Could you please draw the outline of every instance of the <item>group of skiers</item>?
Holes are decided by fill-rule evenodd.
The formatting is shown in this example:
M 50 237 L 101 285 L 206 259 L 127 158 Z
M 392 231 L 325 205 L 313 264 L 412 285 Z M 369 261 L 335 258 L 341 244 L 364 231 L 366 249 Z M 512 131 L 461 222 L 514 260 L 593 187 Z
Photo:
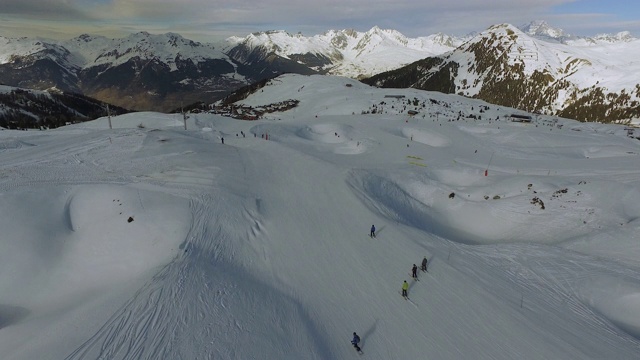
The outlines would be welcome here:
M 359 345 L 361 339 L 356 332 L 353 332 L 353 337 L 351 343 L 358 352 L 361 353 L 361 349 Z M 402 286 L 402 296 L 408 299 L 408 292 L 409 284 L 405 279 Z M 417 273 L 418 266 L 414 263 L 411 271 L 411 275 L 414 280 L 418 280 Z M 427 272 L 427 268 L 428 260 L 425 255 L 422 261 L 420 269 L 424 272 Z M 370 237 L 375 239 L 376 233 L 376 229 L 374 225 L 372 225 L 370 231 Z
M 408 297 L 407 293 L 409 285 L 408 284 L 406 280 L 405 280 L 402 286 L 402 296 L 404 297 Z M 418 269 L 416 264 L 413 264 L 412 270 L 411 271 L 411 275 L 414 280 L 418 280 L 417 273 L 417 269 Z M 421 269 L 423 272 L 427 272 L 427 263 L 428 261 L 426 256 L 425 256 L 422 261 L 421 265 Z M 370 235 L 371 239 L 376 237 L 376 230 L 375 225 L 372 225 L 370 229 Z
M 403 282 L 402 289 L 402 296 L 404 297 L 408 297 L 407 291 L 409 286 L 406 280 Z M 411 275 L 413 279 L 417 281 L 418 279 L 417 273 L 417 269 L 418 269 L 416 264 L 413 264 L 413 266 L 411 270 Z M 426 256 L 425 256 L 422 261 L 421 266 L 421 271 L 426 272 L 427 272 L 427 263 L 428 261 Z

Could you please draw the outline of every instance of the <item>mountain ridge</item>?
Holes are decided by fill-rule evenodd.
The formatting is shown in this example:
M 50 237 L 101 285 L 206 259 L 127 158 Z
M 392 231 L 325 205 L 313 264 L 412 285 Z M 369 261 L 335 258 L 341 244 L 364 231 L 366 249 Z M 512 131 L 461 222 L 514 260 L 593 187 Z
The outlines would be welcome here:
M 29 38 L 13 39 L 0 37 L 0 83 L 24 88 L 43 89 L 53 87 L 83 94 L 130 109 L 168 111 L 196 102 L 213 103 L 241 87 L 288 72 L 303 74 L 329 74 L 361 79 L 380 79 L 381 74 L 396 71 L 411 73 L 409 78 L 394 81 L 396 86 L 422 86 L 424 72 L 400 70 L 408 66 L 428 67 L 435 75 L 427 89 L 472 96 L 482 96 L 489 101 L 503 101 L 498 98 L 515 98 L 503 103 L 534 111 L 558 112 L 577 102 L 567 103 L 566 97 L 582 98 L 583 102 L 601 101 L 585 97 L 584 90 L 594 86 L 601 88 L 599 98 L 626 97 L 620 91 L 636 96 L 634 86 L 615 86 L 617 82 L 633 79 L 627 75 L 629 65 L 615 61 L 628 57 L 632 68 L 637 67 L 629 50 L 639 41 L 627 32 L 590 38 L 569 35 L 541 20 L 523 26 L 495 25 L 480 33 L 457 37 L 440 33 L 418 38 L 408 38 L 396 30 L 382 29 L 376 26 L 363 33 L 352 29 L 334 30 L 308 37 L 279 30 L 256 32 L 243 37 L 231 37 L 219 43 L 201 43 L 187 39 L 176 33 L 153 35 L 143 31 L 118 39 L 84 34 L 69 40 L 53 42 Z M 521 93 L 516 98 L 500 86 L 505 85 L 504 74 L 494 73 L 492 81 L 476 70 L 489 66 L 474 63 L 484 57 L 483 52 L 493 52 L 492 61 L 504 69 L 522 65 L 523 71 L 511 80 Z M 481 39 L 489 32 L 506 26 L 516 35 L 518 42 L 508 45 Z M 508 46 L 512 56 L 505 64 L 491 46 Z M 519 103 L 525 93 L 535 93 L 538 98 Z M 573 110 L 568 113 L 589 120 L 599 120 L 603 116 L 586 117 Z M 492 82 L 503 84 L 481 90 L 481 83 Z M 452 80 L 454 67 L 467 75 Z M 484 42 L 471 50 L 467 44 L 474 41 Z M 544 85 L 552 86 L 548 92 L 537 88 Z M 543 58 L 551 64 L 534 64 Z M 627 116 L 629 112 L 622 112 L 615 117 Z M 554 81 L 547 81 L 548 75 L 554 76 Z M 449 74 L 441 70 L 450 67 Z M 589 84 L 583 78 L 593 78 Z M 590 64 L 592 75 L 587 75 Z M 502 39 L 510 39 L 503 33 Z
M 270 31 L 254 33 L 243 38 L 237 37 L 228 38 L 230 43 L 251 48 L 262 46 L 272 53 L 304 63 L 308 63 L 312 69 L 322 73 L 345 76 L 355 78 L 370 76 L 375 73 L 396 68 L 398 64 L 411 62 L 426 56 L 438 54 L 449 51 L 463 43 L 466 39 L 454 37 L 440 33 L 424 37 L 409 38 L 395 30 L 383 29 L 376 26 L 365 32 L 359 32 L 352 29 L 330 30 L 322 34 L 306 37 L 299 34 L 293 35 L 285 31 Z M 314 57 L 326 60 L 319 63 L 308 61 Z M 385 62 L 384 57 L 393 59 Z
M 31 128 L 50 129 L 70 124 L 88 121 L 109 114 L 116 116 L 130 111 L 116 106 L 110 106 L 97 100 L 75 93 L 68 93 L 55 88 L 44 90 L 32 90 L 0 85 L 0 127 L 8 129 L 27 129 Z
M 509 106 L 532 112 L 539 112 L 573 118 L 584 121 L 619 121 L 639 117 L 640 79 L 627 75 L 640 69 L 640 61 L 634 60 L 638 52 L 634 46 L 620 46 L 616 44 L 602 44 L 598 46 L 572 46 L 557 42 L 548 42 L 526 34 L 512 24 L 499 24 L 489 28 L 453 51 L 439 56 L 424 59 L 400 69 L 377 75 L 364 81 L 371 85 L 386 87 L 413 87 L 426 90 L 432 90 L 478 98 L 495 104 Z M 637 39 L 628 44 L 640 44 Z

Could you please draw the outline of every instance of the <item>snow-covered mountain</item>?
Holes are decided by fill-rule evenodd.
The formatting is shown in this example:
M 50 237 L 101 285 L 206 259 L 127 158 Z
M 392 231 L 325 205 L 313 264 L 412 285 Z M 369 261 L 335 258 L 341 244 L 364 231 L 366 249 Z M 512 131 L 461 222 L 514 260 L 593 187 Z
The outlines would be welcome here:
M 519 29 L 523 32 L 533 37 L 538 37 L 544 39 L 553 39 L 561 41 L 570 36 L 561 29 L 550 25 L 544 20 L 537 20 L 528 24 L 520 26 Z
M 211 102 L 242 86 L 287 72 L 304 74 L 325 73 L 354 77 L 362 77 L 397 68 L 425 57 L 440 54 L 456 47 L 463 40 L 440 34 L 411 39 L 394 30 L 383 30 L 376 27 L 364 33 L 351 30 L 332 31 L 312 37 L 289 34 L 283 31 L 272 31 L 251 34 L 243 38 L 233 37 L 216 44 L 195 42 L 173 33 L 157 35 L 141 32 L 124 38 L 114 39 L 86 34 L 66 41 L 22 38 L 0 38 L 0 82 L 14 86 L 38 89 L 55 87 L 68 91 L 78 92 L 128 108 L 140 110 L 153 109 L 166 111 L 197 101 Z
M 573 46 L 582 46 L 599 45 L 631 42 L 638 39 L 626 30 L 615 34 L 600 34 L 590 37 L 567 34 L 564 30 L 550 25 L 545 20 L 538 20 L 519 27 L 520 30 L 530 36 L 543 40 L 558 42 Z
M 80 92 L 76 75 L 80 67 L 73 59 L 72 55 L 67 49 L 60 45 L 42 40 L 26 38 L 12 38 L 0 37 L 0 83 L 12 86 L 42 90 L 53 87 L 57 87 L 64 90 Z
M 157 59 L 161 62 L 169 65 L 172 71 L 178 70 L 178 64 L 181 60 L 188 59 L 195 64 L 200 63 L 212 58 L 225 58 L 225 55 L 212 44 L 195 42 L 184 38 L 178 34 L 170 33 L 155 35 L 144 32 L 140 32 L 121 39 L 111 39 L 99 36 L 93 36 L 85 34 L 67 41 L 62 41 L 60 45 L 67 49 L 74 55 L 78 66 L 84 68 L 106 64 L 113 67 L 121 65 L 134 58 L 138 57 L 142 59 Z
M 109 39 L 104 37 L 85 35 L 66 41 L 48 42 L 44 40 L 0 38 L 0 82 L 14 86 L 38 89 L 56 87 L 62 90 L 80 92 L 98 99 L 128 108 L 140 110 L 144 109 L 171 110 L 196 101 L 212 101 L 237 88 L 258 80 L 288 71 L 287 63 L 297 66 L 293 61 L 284 60 L 278 69 L 266 62 L 259 62 L 247 66 L 230 58 L 217 45 L 195 42 L 172 33 L 157 35 L 141 32 L 119 39 Z
M 372 77 L 366 83 L 389 87 L 412 87 L 458 94 L 482 99 L 492 103 L 514 107 L 532 112 L 542 112 L 591 121 L 609 121 L 626 120 L 640 116 L 640 76 L 640 40 L 634 39 L 623 42 L 591 44 L 587 46 L 569 45 L 558 42 L 545 41 L 528 35 L 509 23 L 491 27 L 449 53 L 423 60 L 401 69 Z
M 569 39 L 565 41 L 568 45 L 579 46 L 588 46 L 612 44 L 634 43 L 639 39 L 627 31 L 623 31 L 615 34 L 600 34 L 593 37 L 580 37 Z
M 507 360 L 570 359 L 638 359 L 640 342 L 640 143 L 624 125 L 578 123 L 568 119 L 532 114 L 455 95 L 411 89 L 379 89 L 345 77 L 288 74 L 277 77 L 236 105 L 258 108 L 288 100 L 298 101 L 298 107 L 272 113 L 257 121 L 240 121 L 209 113 L 191 114 L 185 123 L 182 115 L 141 112 L 112 117 L 113 130 L 105 118 L 46 131 L 0 130 L 0 352 L 2 360 L 276 359 L 297 360 L 388 359 Z M 428 256 L 428 269 L 413 281 L 408 272 Z M 361 335 L 362 358 L 350 346 L 353 331 Z M 404 279 L 410 283 L 407 301 L 399 295 Z M 531 115 L 531 123 L 514 122 L 514 115 Z M 375 240 L 368 236 L 372 223 L 378 229 Z
M 359 32 L 351 29 L 341 30 L 332 30 L 320 35 L 306 37 L 300 34 L 293 35 L 283 31 L 262 32 L 251 34 L 244 38 L 232 37 L 228 41 L 251 50 L 262 47 L 268 52 L 303 63 L 318 72 L 357 78 L 367 77 L 382 72 L 391 70 L 423 58 L 441 54 L 451 50 L 462 44 L 467 39 L 454 37 L 440 33 L 424 37 L 409 38 L 397 31 L 374 27 L 366 32 Z
M 211 103 L 244 86 L 284 73 L 340 75 L 360 79 L 373 75 L 375 80 L 368 81 L 382 86 L 415 87 L 480 97 L 488 101 L 534 111 L 544 111 L 587 120 L 628 119 L 636 114 L 638 53 L 638 40 L 626 32 L 583 39 L 567 34 L 541 20 L 519 28 L 506 24 L 493 26 L 476 35 L 460 38 L 439 34 L 411 39 L 394 30 L 385 30 L 375 27 L 365 32 L 350 30 L 333 30 L 311 37 L 279 31 L 259 32 L 213 44 L 194 42 L 173 33 L 154 35 L 144 32 L 117 39 L 85 35 L 66 41 L 48 42 L 44 40 L 0 38 L 0 83 L 26 88 L 43 89 L 54 87 L 83 94 L 130 109 L 169 111 L 195 102 Z M 395 71 L 388 82 L 375 75 Z
M 108 113 L 106 104 L 80 94 L 64 92 L 54 88 L 44 91 L 18 88 L 0 85 L 0 127 L 11 129 L 48 128 L 55 128 L 66 124 L 92 120 Z M 127 110 L 111 105 L 109 113 L 114 115 L 123 114 Z

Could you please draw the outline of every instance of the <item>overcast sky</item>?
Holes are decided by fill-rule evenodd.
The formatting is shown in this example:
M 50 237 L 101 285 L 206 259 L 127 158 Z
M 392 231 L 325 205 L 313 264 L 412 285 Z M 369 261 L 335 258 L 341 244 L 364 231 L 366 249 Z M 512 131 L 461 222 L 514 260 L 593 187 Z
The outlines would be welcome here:
M 481 31 L 494 24 L 509 23 L 518 26 L 537 20 L 545 20 L 551 25 L 571 34 L 589 36 L 601 33 L 615 33 L 626 30 L 640 37 L 640 1 L 634 0 L 395 0 L 144 0 L 0 0 L 0 36 L 10 37 L 27 36 L 68 39 L 84 33 L 104 35 L 112 38 L 123 37 L 132 32 L 145 31 L 152 33 L 176 32 L 190 39 L 205 42 L 216 41 L 232 35 L 245 36 L 253 31 L 280 30 L 312 36 L 330 29 L 351 29 L 365 31 L 376 25 L 385 29 L 395 29 L 410 37 L 426 36 L 438 32 L 454 35 L 464 35 L 470 32 Z

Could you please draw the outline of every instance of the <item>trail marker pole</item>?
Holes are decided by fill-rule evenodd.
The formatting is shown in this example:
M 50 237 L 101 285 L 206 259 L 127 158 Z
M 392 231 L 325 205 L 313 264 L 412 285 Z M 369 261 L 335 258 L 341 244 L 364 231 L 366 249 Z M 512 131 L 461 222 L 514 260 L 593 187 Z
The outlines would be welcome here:
M 111 117 L 109 105 L 107 103 L 107 111 L 108 117 L 109 129 L 112 129 L 112 126 Z
M 184 110 L 182 103 L 181 104 L 181 112 L 183 116 L 184 130 L 187 130 L 187 121 L 188 117 Z
M 488 176 L 488 168 L 489 168 L 492 161 L 492 159 L 495 153 L 495 152 L 496 151 L 492 152 L 490 159 L 484 174 L 486 176 Z

